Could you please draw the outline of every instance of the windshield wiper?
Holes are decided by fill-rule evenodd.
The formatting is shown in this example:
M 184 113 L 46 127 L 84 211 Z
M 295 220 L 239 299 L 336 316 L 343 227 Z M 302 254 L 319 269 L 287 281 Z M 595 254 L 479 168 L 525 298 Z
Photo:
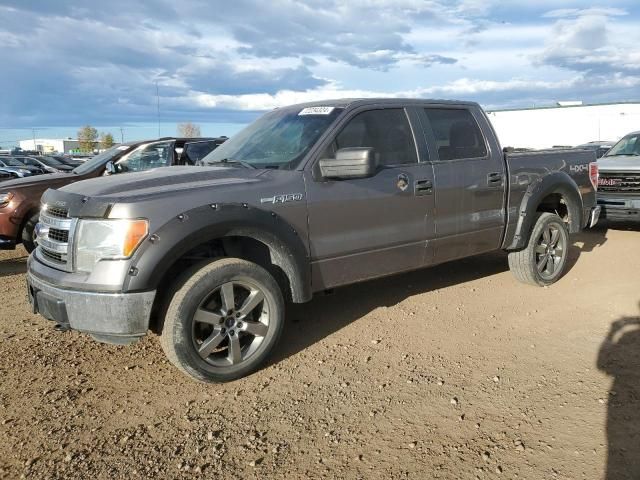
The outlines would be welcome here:
M 640 153 L 630 152 L 632 153 L 616 153 L 614 154 L 606 155 L 607 157 L 618 156 L 640 156 Z
M 253 169 L 257 168 L 255 166 L 247 162 L 239 160 L 235 160 L 227 158 L 222 159 L 217 161 L 207 162 L 209 166 L 210 165 L 222 164 L 227 165 L 239 165 L 245 168 Z

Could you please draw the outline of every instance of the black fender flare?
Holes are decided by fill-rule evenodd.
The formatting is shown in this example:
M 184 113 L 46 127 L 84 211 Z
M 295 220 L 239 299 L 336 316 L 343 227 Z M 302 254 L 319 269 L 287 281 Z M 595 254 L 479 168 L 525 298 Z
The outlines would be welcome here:
M 264 244 L 268 247 L 272 263 L 282 269 L 289 281 L 292 300 L 297 303 L 308 301 L 312 297 L 309 253 L 304 242 L 293 227 L 274 212 L 267 211 L 244 204 L 217 204 L 198 207 L 174 217 L 149 235 L 135 253 L 132 259 L 130 271 L 125 282 L 124 291 L 142 291 L 156 289 L 169 269 L 179 258 L 192 249 L 209 241 L 231 236 L 241 236 L 250 237 Z
M 565 200 L 569 218 L 569 233 L 576 233 L 580 231 L 583 219 L 583 201 L 577 183 L 565 172 L 555 172 L 544 177 L 539 181 L 532 184 L 525 193 L 521 202 L 518 212 L 519 217 L 512 243 L 508 246 L 506 250 L 514 250 L 522 248 L 526 245 L 530 233 L 532 229 L 536 211 L 544 198 L 551 194 L 560 194 Z

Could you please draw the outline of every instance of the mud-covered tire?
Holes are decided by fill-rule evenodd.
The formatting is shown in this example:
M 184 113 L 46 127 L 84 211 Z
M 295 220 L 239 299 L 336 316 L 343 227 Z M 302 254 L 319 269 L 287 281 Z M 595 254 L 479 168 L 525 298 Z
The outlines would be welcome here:
M 31 216 L 26 222 L 23 227 L 21 235 L 21 241 L 24 247 L 30 254 L 36 247 L 34 236 L 35 227 L 39 220 L 39 212 Z
M 200 381 L 209 383 L 230 381 L 250 374 L 264 363 L 280 338 L 284 325 L 285 309 L 283 296 L 278 284 L 271 274 L 258 265 L 241 259 L 231 258 L 222 258 L 196 265 L 176 280 L 176 288 L 167 310 L 160 339 L 162 348 L 171 363 L 188 375 Z
M 537 286 L 546 286 L 555 283 L 564 273 L 567 261 L 569 245 L 569 236 L 566 224 L 558 215 L 546 212 L 540 212 L 537 216 L 526 246 L 523 250 L 509 252 L 508 261 L 510 269 L 515 277 L 521 282 Z

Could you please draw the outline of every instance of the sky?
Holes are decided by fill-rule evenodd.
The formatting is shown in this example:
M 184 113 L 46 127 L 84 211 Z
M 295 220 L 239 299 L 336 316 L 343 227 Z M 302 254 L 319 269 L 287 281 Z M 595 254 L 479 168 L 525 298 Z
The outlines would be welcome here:
M 203 134 L 231 134 L 266 110 L 303 101 L 348 97 L 395 96 L 475 100 L 490 109 L 550 105 L 560 100 L 580 100 L 592 103 L 640 100 L 640 4 L 637 0 L 590 2 L 580 0 L 521 2 L 506 0 L 307 0 L 244 0 L 224 1 L 196 0 L 112 0 L 105 2 L 74 0 L 0 0 L 0 146 L 8 137 L 31 136 L 38 127 L 37 136 L 73 135 L 79 126 L 89 124 L 110 129 L 117 139 L 122 126 L 128 135 L 156 136 L 159 99 L 161 134 L 175 134 L 175 123 L 189 121 L 203 125 Z

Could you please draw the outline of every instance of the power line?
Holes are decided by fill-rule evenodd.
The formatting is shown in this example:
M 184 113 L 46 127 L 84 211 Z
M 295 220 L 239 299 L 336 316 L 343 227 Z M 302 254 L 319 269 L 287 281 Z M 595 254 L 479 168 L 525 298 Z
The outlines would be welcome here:
M 160 131 L 160 106 L 159 91 L 158 82 L 156 79 L 155 83 L 156 87 L 157 105 L 157 111 L 158 131 L 158 138 L 162 137 L 161 136 Z

